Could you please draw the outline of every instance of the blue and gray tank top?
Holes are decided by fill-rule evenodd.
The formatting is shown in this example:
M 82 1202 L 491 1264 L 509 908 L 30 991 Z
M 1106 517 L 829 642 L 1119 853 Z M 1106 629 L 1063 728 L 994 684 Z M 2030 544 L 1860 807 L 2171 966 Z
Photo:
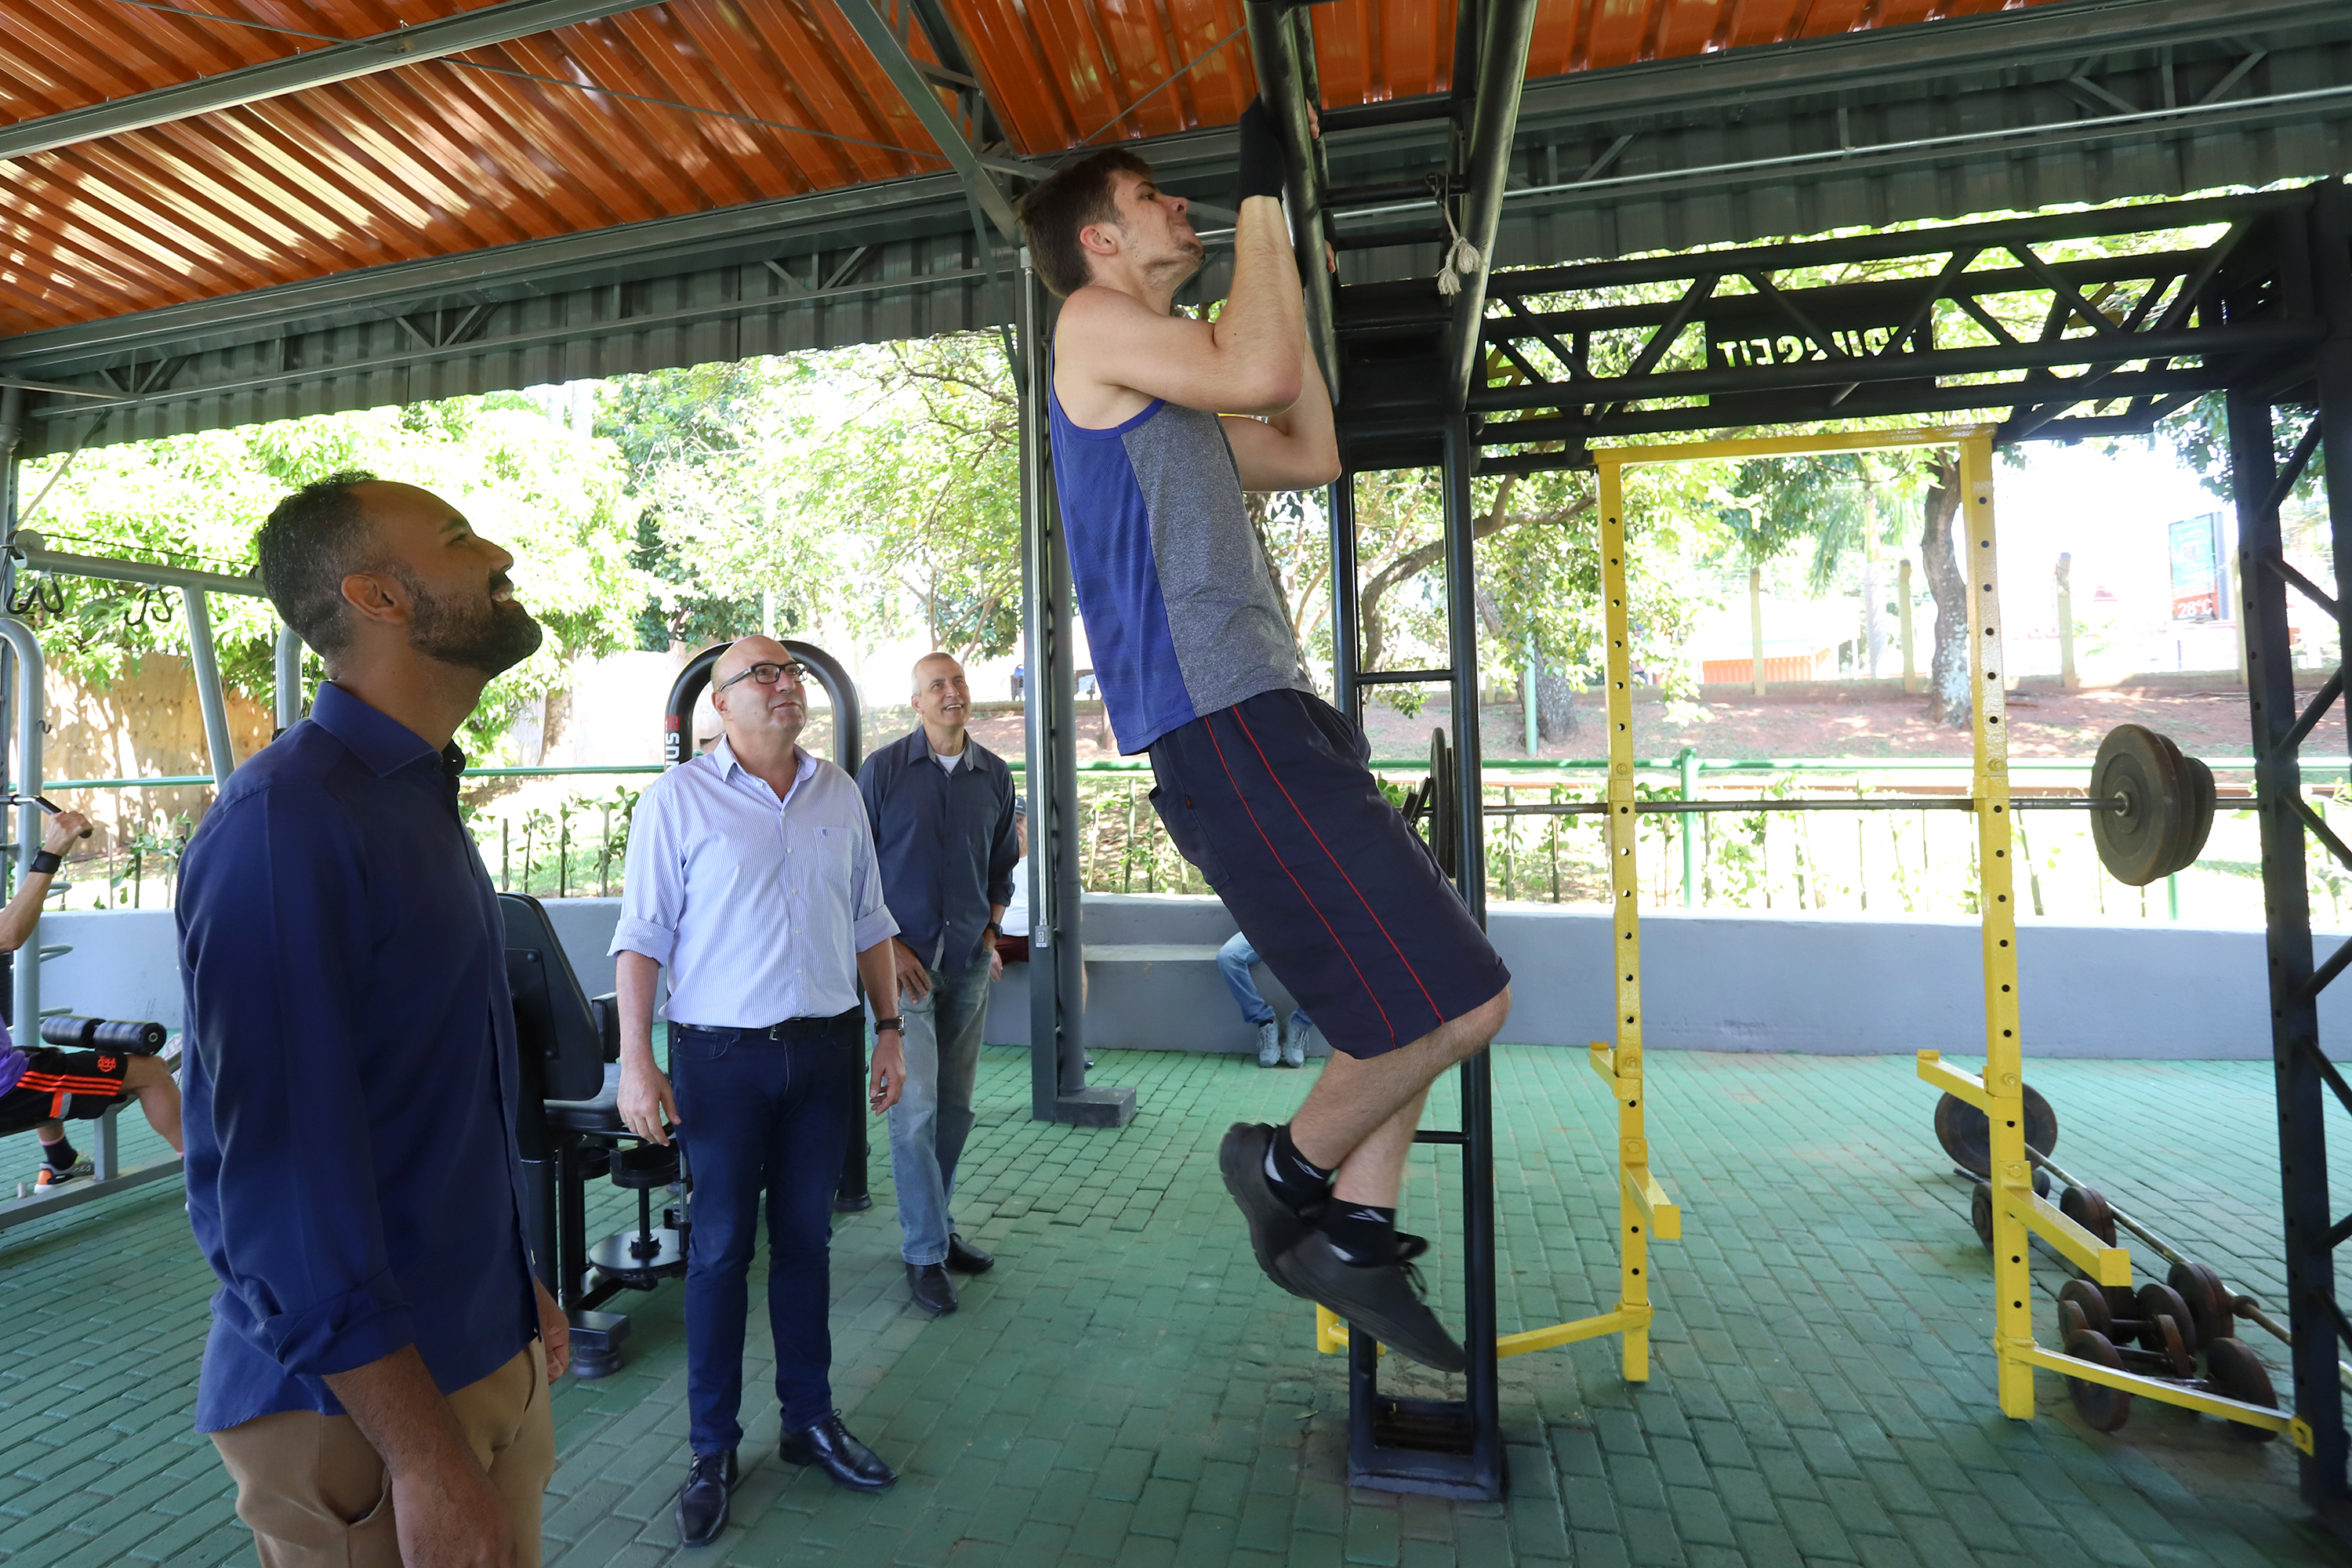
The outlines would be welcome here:
M 1157 401 L 1116 427 L 1097 430 L 1075 426 L 1048 389 L 1053 462 L 1076 594 L 1099 689 L 1121 752 L 1137 754 L 1171 730 L 1270 689 L 1314 690 L 1275 591 L 1263 548 L 1248 518 L 1236 467 L 1216 415 Z

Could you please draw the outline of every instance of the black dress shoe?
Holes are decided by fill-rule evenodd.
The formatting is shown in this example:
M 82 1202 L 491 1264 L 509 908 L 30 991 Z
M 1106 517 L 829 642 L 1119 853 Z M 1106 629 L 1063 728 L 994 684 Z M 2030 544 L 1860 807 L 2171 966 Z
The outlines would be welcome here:
M 779 1449 L 780 1458 L 789 1464 L 821 1466 L 837 1484 L 848 1489 L 868 1491 L 881 1490 L 896 1483 L 898 1473 L 847 1431 L 837 1411 L 812 1426 L 782 1433 Z
M 678 1496 L 676 1514 L 682 1546 L 702 1547 L 715 1542 L 730 1520 L 730 1493 L 738 1481 L 737 1451 L 732 1449 L 693 1455 L 688 1479 Z
M 995 1260 L 992 1255 L 971 1246 L 957 1234 L 950 1234 L 944 1268 L 953 1271 L 975 1275 L 985 1272 L 992 1267 Z
M 918 1265 L 909 1263 L 906 1265 L 912 1299 L 919 1307 L 935 1316 L 956 1311 L 958 1304 L 956 1293 L 941 1264 Z

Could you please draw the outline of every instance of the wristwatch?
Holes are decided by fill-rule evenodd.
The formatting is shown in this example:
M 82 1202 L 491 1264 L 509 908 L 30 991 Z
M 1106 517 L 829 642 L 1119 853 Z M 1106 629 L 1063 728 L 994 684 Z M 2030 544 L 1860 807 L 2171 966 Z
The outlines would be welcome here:
M 893 1030 L 898 1032 L 903 1036 L 904 1031 L 902 1018 L 898 1016 L 877 1019 L 874 1027 L 877 1035 L 885 1030 Z
M 983 926 L 983 936 L 989 936 L 1001 937 L 1003 933 L 1003 929 L 998 922 L 992 921 Z

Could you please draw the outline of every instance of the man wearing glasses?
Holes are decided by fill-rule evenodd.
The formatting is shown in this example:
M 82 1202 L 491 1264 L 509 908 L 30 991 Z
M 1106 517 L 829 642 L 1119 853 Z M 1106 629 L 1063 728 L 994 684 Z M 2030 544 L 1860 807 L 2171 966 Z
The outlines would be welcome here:
M 908 734 L 865 760 L 857 777 L 877 840 L 886 896 L 900 933 L 892 942 L 899 981 L 898 996 L 872 995 L 877 1011 L 904 1011 L 908 1090 L 889 1116 L 890 1141 L 909 1291 L 916 1305 L 934 1315 L 954 1311 L 959 1302 L 947 1270 L 975 1275 L 991 1268 L 994 1258 L 958 1235 L 950 1207 L 960 1158 L 974 1122 L 973 1091 L 990 984 L 1003 970 L 996 949 L 1017 859 L 1013 779 L 1004 762 L 968 735 L 969 685 L 961 664 L 946 653 L 932 652 L 914 666 L 912 700 L 920 722 Z
M 870 1491 L 892 1485 L 897 1473 L 845 1430 L 830 1392 L 828 1241 L 832 1201 L 850 1132 L 841 1114 L 864 1047 L 858 982 L 876 998 L 897 994 L 889 940 L 898 929 L 887 906 L 864 805 L 849 775 L 797 746 L 807 718 L 802 668 L 778 642 L 757 637 L 736 641 L 712 669 L 712 697 L 725 732 L 717 748 L 664 773 L 642 796 L 633 820 L 622 909 L 613 945 L 623 1035 L 619 1114 L 635 1133 L 661 1144 L 675 1126 L 691 1161 L 693 1223 L 686 1285 L 691 1461 L 676 1511 L 683 1544 L 709 1544 L 724 1527 L 736 1479 L 749 1273 L 764 1193 L 770 1234 L 769 1303 L 785 1462 L 821 1466 L 841 1486 Z M 902 1091 L 901 1022 L 881 1016 L 868 1080 L 872 1110 L 886 1112 Z M 656 983 L 667 968 L 669 1078 L 655 1063 L 650 1041 Z

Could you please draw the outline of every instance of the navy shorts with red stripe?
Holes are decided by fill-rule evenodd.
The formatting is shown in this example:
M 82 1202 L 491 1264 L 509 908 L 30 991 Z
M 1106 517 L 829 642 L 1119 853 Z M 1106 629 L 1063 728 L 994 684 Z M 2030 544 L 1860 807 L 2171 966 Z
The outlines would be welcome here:
M 1360 728 L 1311 693 L 1279 689 L 1199 718 L 1162 736 L 1148 749 L 1157 784 L 1150 796 L 1178 850 L 1201 871 L 1260 955 L 1336 1048 L 1360 1059 L 1410 1043 L 1493 998 L 1509 984 L 1509 973 L 1455 889 L 1374 780 Z
M 0 1098 L 0 1129 L 15 1130 L 41 1121 L 58 1120 L 95 1120 L 125 1098 L 123 1080 L 129 1058 L 124 1052 L 74 1050 L 40 1047 L 26 1050 L 27 1067 L 16 1086 Z

